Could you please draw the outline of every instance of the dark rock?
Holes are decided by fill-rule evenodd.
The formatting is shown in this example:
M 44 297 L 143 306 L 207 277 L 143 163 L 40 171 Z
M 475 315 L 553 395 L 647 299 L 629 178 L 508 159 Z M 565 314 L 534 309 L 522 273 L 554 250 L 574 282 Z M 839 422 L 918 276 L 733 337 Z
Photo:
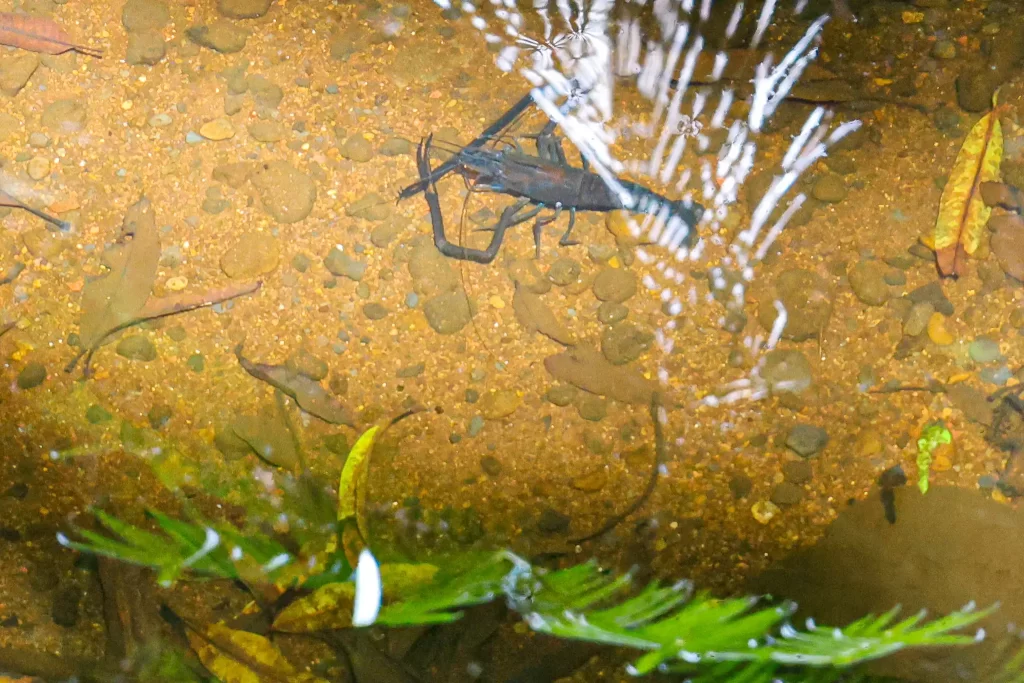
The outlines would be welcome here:
M 782 482 L 774 487 L 770 498 L 773 503 L 780 506 L 793 505 L 799 503 L 804 497 L 804 488 L 788 482 Z
M 829 438 L 826 430 L 816 425 L 804 424 L 797 424 L 790 429 L 786 438 L 785 445 L 803 458 L 814 457 L 827 443 Z
M 775 282 L 775 296 L 763 296 L 758 311 L 759 322 L 767 330 L 771 330 L 778 314 L 774 301 L 778 299 L 787 310 L 787 323 L 783 333 L 783 338 L 799 341 L 817 337 L 829 322 L 833 308 L 833 294 L 831 286 L 822 277 L 811 271 L 799 269 L 791 269 L 780 273 Z
M 803 460 L 798 460 L 794 461 L 787 461 L 783 463 L 782 470 L 785 481 L 798 485 L 803 484 L 811 480 L 813 476 L 813 469 L 809 461 Z
M 730 478 L 729 485 L 730 490 L 736 499 L 747 498 L 753 487 L 753 482 L 748 476 L 741 474 L 737 474 Z
M 500 475 L 502 470 L 501 462 L 496 458 L 492 456 L 483 456 L 480 460 L 481 469 L 490 477 L 496 477 Z
M 52 605 L 51 614 L 53 620 L 56 624 L 66 628 L 72 628 L 78 623 L 79 617 L 79 605 L 81 598 L 81 590 L 75 586 L 68 586 L 58 590 L 54 597 Z
M 547 506 L 540 514 L 537 525 L 538 530 L 545 534 L 558 534 L 566 532 L 569 528 L 571 522 L 571 518 Z
M 38 362 L 29 362 L 18 374 L 16 382 L 18 387 L 23 390 L 31 389 L 39 386 L 47 379 L 47 371 L 44 365 Z

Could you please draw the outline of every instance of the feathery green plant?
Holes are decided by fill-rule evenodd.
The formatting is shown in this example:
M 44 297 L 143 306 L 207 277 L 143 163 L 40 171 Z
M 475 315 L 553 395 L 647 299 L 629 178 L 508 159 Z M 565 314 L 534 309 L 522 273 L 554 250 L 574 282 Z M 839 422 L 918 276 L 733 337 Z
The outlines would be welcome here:
M 548 572 L 507 551 L 461 556 L 441 566 L 438 578 L 429 584 L 395 597 L 381 609 L 375 624 L 394 627 L 446 623 L 462 617 L 461 609 L 502 598 L 536 631 L 563 638 L 594 642 L 643 652 L 628 668 L 636 676 L 659 670 L 686 673 L 694 681 L 770 682 L 782 670 L 803 670 L 806 681 L 833 681 L 847 667 L 912 647 L 971 644 L 977 637 L 955 633 L 990 614 L 995 607 L 977 611 L 971 606 L 926 623 L 921 613 L 897 622 L 896 609 L 879 616 L 868 616 L 841 629 L 808 623 L 806 630 L 797 630 L 788 623 L 796 605 L 759 606 L 756 597 L 719 599 L 694 591 L 686 581 L 667 586 L 654 583 L 638 589 L 630 575 L 612 575 L 591 562 Z M 61 538 L 68 547 L 154 568 L 165 584 L 185 573 L 206 577 L 275 583 L 288 576 L 287 567 L 301 564 L 273 539 L 239 532 L 229 527 L 194 524 L 151 513 L 164 535 L 149 532 L 99 512 L 98 517 L 119 539 L 83 530 L 84 543 Z M 330 576 L 308 577 L 310 581 L 340 582 L 351 579 L 335 570 Z M 258 564 L 263 573 L 255 575 L 238 567 L 244 557 L 248 568 Z M 351 612 L 351 603 L 339 603 L 331 608 Z

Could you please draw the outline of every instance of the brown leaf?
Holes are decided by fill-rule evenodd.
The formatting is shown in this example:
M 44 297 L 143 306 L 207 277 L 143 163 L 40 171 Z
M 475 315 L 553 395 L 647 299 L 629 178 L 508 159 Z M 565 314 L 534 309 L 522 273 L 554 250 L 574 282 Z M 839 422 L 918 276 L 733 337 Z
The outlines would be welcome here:
M 278 389 L 295 401 L 302 410 L 332 424 L 343 424 L 351 427 L 355 427 L 355 421 L 350 411 L 332 396 L 317 382 L 285 366 L 255 363 L 245 358 L 242 354 L 243 344 L 239 343 L 235 349 L 235 354 L 243 368 L 252 376 L 265 382 Z
M 74 43 L 69 35 L 52 19 L 24 14 L 0 12 L 0 44 L 6 45 L 31 51 L 55 55 L 70 51 L 74 51 L 97 58 L 102 55 L 102 50 Z
M 149 298 L 156 277 L 160 250 L 160 246 L 151 204 L 145 197 L 127 210 L 119 240 L 122 250 L 120 256 L 112 261 L 116 267 L 107 274 L 87 283 L 83 289 L 82 304 L 82 314 L 79 333 L 82 349 L 94 349 L 113 331 L 138 316 Z
M 650 404 L 654 395 L 658 390 L 657 384 L 646 379 L 635 369 L 613 365 L 607 361 L 601 353 L 589 347 L 575 346 L 566 351 L 546 358 L 544 364 L 549 373 L 556 379 L 567 382 L 579 388 L 592 393 L 606 396 L 625 403 L 642 405 Z

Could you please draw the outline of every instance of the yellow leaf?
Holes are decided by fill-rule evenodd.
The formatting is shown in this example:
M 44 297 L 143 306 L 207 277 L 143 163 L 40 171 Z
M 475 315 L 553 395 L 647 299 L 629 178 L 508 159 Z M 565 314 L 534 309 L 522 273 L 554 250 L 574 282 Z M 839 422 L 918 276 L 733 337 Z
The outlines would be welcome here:
M 991 209 L 982 201 L 979 188 L 982 182 L 998 180 L 1003 150 L 1003 140 L 998 107 L 977 122 L 964 141 L 942 195 L 931 246 L 935 249 L 939 271 L 944 276 L 958 276 L 962 274 L 966 257 L 975 253 L 982 241 Z
M 205 667 L 223 683 L 261 683 L 265 681 L 280 681 L 286 683 L 328 683 L 322 679 L 307 673 L 299 673 L 268 638 L 254 633 L 231 629 L 219 623 L 208 626 L 203 631 L 188 629 L 188 638 L 192 647 Z
M 273 624 L 274 630 L 291 633 L 303 633 L 329 629 L 351 628 L 356 585 L 352 582 L 340 582 L 325 585 L 310 594 L 291 603 L 277 615 Z M 438 567 L 428 564 L 382 564 L 380 568 L 384 600 L 392 600 L 408 594 L 412 590 L 431 582 L 438 571 Z
M 343 533 L 354 526 L 364 544 L 368 538 L 365 517 L 366 484 L 370 458 L 376 438 L 381 428 L 375 425 L 363 433 L 351 449 L 346 460 L 340 477 L 338 499 L 338 519 Z M 354 548 L 356 555 L 350 557 L 348 544 L 345 544 L 346 555 L 350 563 L 355 567 L 359 548 Z

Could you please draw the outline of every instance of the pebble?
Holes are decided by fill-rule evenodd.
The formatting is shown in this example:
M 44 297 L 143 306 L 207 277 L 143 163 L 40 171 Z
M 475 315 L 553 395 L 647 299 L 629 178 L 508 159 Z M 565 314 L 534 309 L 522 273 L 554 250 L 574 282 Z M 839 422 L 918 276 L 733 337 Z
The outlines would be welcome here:
M 813 469 L 809 461 L 803 460 L 793 460 L 784 462 L 781 470 L 786 481 L 792 484 L 799 485 L 803 484 L 809 481 L 813 478 Z M 773 501 L 778 503 L 779 501 Z
M 477 436 L 482 430 L 485 424 L 483 417 L 479 415 L 475 415 L 470 421 L 467 430 L 467 434 L 471 437 Z
M 226 17 L 233 19 L 248 19 L 261 17 L 266 14 L 270 7 L 272 0 L 217 0 L 217 8 L 219 13 Z
M 978 363 L 988 363 L 996 361 L 1002 358 L 998 342 L 988 337 L 979 337 L 969 344 L 968 351 L 970 358 Z
M 185 31 L 191 41 L 201 46 L 224 54 L 240 52 L 245 47 L 249 32 L 243 28 L 225 19 L 217 19 L 212 24 L 194 26 Z
M 462 330 L 471 320 L 473 313 L 468 299 L 462 289 L 437 295 L 424 302 L 423 311 L 428 323 L 435 332 L 444 335 L 454 334 Z
M 937 312 L 931 315 L 927 325 L 927 331 L 929 339 L 938 346 L 946 346 L 952 344 L 954 340 L 953 336 L 946 328 L 945 322 L 946 318 L 941 313 Z
M 937 59 L 946 60 L 955 59 L 957 52 L 955 42 L 948 40 L 938 40 L 932 47 L 930 54 L 933 57 Z
M 406 307 L 412 309 L 418 305 L 419 297 L 415 292 L 411 292 L 406 295 L 405 302 Z
M 224 183 L 233 189 L 238 189 L 249 180 L 252 174 L 255 170 L 255 164 L 244 162 L 238 162 L 234 163 L 222 164 L 215 167 L 212 172 L 212 178 L 216 181 Z
M 838 203 L 845 199 L 848 191 L 842 177 L 833 173 L 828 173 L 818 178 L 815 182 L 812 188 L 811 193 L 814 198 L 820 201 L 828 203 Z
M 396 373 L 396 377 L 406 379 L 420 376 L 425 371 L 425 363 L 422 362 L 401 368 Z
M 538 519 L 537 527 L 540 532 L 546 534 L 557 534 L 566 532 L 569 528 L 571 523 L 571 518 L 547 506 L 541 513 Z
M 148 119 L 148 125 L 155 128 L 166 127 L 172 123 L 172 119 L 170 115 L 166 113 L 160 113 L 152 116 Z
M 161 0 L 127 0 L 122 8 L 121 19 L 123 25 L 127 31 L 132 32 L 163 29 L 170 20 L 170 13 L 167 3 Z
M 170 291 L 178 292 L 184 290 L 188 284 L 188 279 L 183 276 L 175 276 L 168 279 L 165 284 L 166 288 Z
M 116 350 L 117 354 L 130 360 L 135 360 L 147 362 L 157 359 L 157 352 L 155 347 L 148 337 L 141 335 L 129 335 L 121 339 L 117 345 Z
M 251 181 L 258 191 L 264 210 L 279 223 L 288 224 L 295 223 L 306 218 L 312 210 L 317 197 L 316 186 L 311 177 L 284 161 L 272 161 L 261 166 L 252 174 Z
M 46 178 L 50 173 L 51 166 L 49 160 L 44 157 L 34 157 L 27 163 L 27 171 L 30 178 L 36 181 Z
M 491 477 L 496 477 L 500 475 L 502 470 L 501 462 L 496 458 L 492 456 L 483 456 L 480 460 L 480 465 L 485 474 Z
M 905 336 L 916 337 L 924 332 L 934 312 L 934 307 L 929 301 L 913 303 L 903 323 L 903 332 Z
M 235 134 L 234 126 L 228 118 L 224 117 L 219 117 L 203 124 L 199 131 L 200 136 L 212 141 L 220 141 L 232 138 Z
M 354 260 L 341 248 L 335 245 L 324 260 L 324 267 L 335 276 L 344 277 L 354 281 L 358 281 L 362 279 L 365 274 L 368 265 L 365 262 Z
M 128 43 L 125 58 L 125 62 L 132 65 L 145 65 L 149 66 L 156 65 L 166 57 L 166 44 L 161 33 L 155 30 L 147 30 L 138 32 L 131 32 L 128 36 Z
M 490 392 L 482 396 L 479 402 L 479 409 L 484 418 L 493 420 L 507 417 L 513 414 L 521 404 L 521 399 L 515 391 L 509 390 L 499 390 Z
M 273 272 L 279 264 L 279 252 L 278 241 L 267 233 L 257 233 L 243 233 L 242 237 L 220 258 L 220 266 L 224 273 L 234 279 L 248 279 Z
M 608 405 L 608 401 L 603 397 L 588 393 L 584 393 L 581 398 L 577 406 L 577 412 L 582 419 L 593 422 L 598 422 L 604 419 L 607 415 Z
M 655 337 L 653 333 L 630 321 L 623 321 L 605 328 L 601 337 L 601 350 L 606 359 L 614 365 L 624 365 L 637 359 L 649 350 L 654 341 Z
M 205 367 L 205 359 L 200 353 L 194 353 L 187 358 L 186 365 L 194 372 L 202 372 Z
M 568 384 L 560 384 L 549 388 L 545 395 L 546 400 L 556 406 L 563 407 L 572 403 L 578 395 L 579 391 L 576 387 Z
M 884 305 L 891 297 L 890 287 L 885 280 L 888 270 L 884 263 L 874 260 L 865 260 L 857 263 L 848 274 L 849 283 L 855 295 L 861 302 L 871 306 L 877 306 Z
M 741 499 L 747 497 L 753 488 L 753 482 L 751 478 L 743 474 L 736 474 L 730 478 L 728 485 L 735 499 Z
M 787 434 L 785 444 L 789 448 L 802 457 L 807 458 L 815 456 L 827 443 L 829 438 L 826 430 L 816 425 L 804 424 L 797 424 L 792 427 Z
M 385 141 L 380 148 L 380 153 L 385 156 L 392 157 L 412 154 L 415 146 L 409 141 L 401 138 L 393 137 Z
M 373 321 L 381 320 L 387 316 L 389 312 L 382 304 L 375 302 L 364 305 L 362 311 L 365 317 Z
M 370 161 L 374 155 L 374 151 L 372 143 L 363 136 L 356 134 L 348 137 L 338 149 L 342 157 L 358 163 L 364 163 Z
M 47 379 L 47 371 L 44 365 L 38 362 L 33 361 L 26 364 L 23 369 L 19 372 L 16 382 L 18 387 L 23 390 L 32 389 L 42 384 Z
M 924 302 L 930 302 L 933 306 L 935 311 L 945 316 L 951 316 L 954 312 L 954 308 L 952 304 L 945 295 L 940 281 L 934 279 L 933 281 L 910 292 L 908 296 L 913 303 Z M 930 251 L 929 258 L 934 258 Z
M 1014 374 L 1007 366 L 1004 365 L 996 368 L 992 367 L 983 368 L 979 373 L 979 378 L 984 382 L 999 386 L 1004 386 Z
M 259 120 L 248 125 L 247 129 L 250 135 L 259 142 L 268 143 L 272 143 L 280 141 L 284 136 L 285 132 L 282 125 L 274 121 Z
M 776 504 L 770 501 L 761 500 L 752 505 L 751 510 L 752 515 L 758 523 L 765 525 L 769 523 L 781 510 Z
M 621 303 L 634 296 L 637 290 L 637 278 L 632 272 L 619 268 L 604 268 L 596 277 L 593 284 L 593 291 L 596 298 L 601 301 L 608 301 Z
M 65 628 L 73 628 L 79 621 L 81 590 L 76 586 L 66 586 L 61 588 L 55 593 L 51 609 L 51 617 L 54 623 Z
M 558 258 L 551 266 L 548 271 L 547 276 L 550 281 L 556 285 L 561 286 L 567 286 L 577 281 L 581 272 L 581 266 L 579 262 L 573 259 L 567 258 Z
M 877 455 L 884 450 L 884 444 L 881 436 L 875 429 L 864 429 L 858 436 L 854 449 L 855 455 L 859 458 L 865 458 Z
M 252 95 L 258 108 L 265 111 L 277 109 L 283 98 L 284 93 L 282 88 L 264 76 L 256 74 L 247 76 L 246 83 L 249 91 Z
M 193 131 L 187 131 L 185 138 L 186 143 L 191 144 L 197 144 L 203 142 L 203 137 L 197 133 Z
M 598 307 L 597 314 L 598 320 L 607 325 L 612 325 L 627 318 L 629 311 L 627 307 L 622 304 L 613 302 L 604 302 Z
M 804 492 L 803 488 L 792 483 L 788 482 L 782 482 L 774 487 L 770 498 L 772 503 L 780 506 L 785 505 L 793 505 L 798 503 L 804 498 Z
M 379 248 L 385 247 L 395 240 L 401 232 L 405 230 L 406 226 L 405 221 L 396 217 L 392 217 L 380 224 L 374 227 L 370 234 L 370 240 L 373 245 Z
M 829 322 L 833 309 L 833 296 L 832 288 L 826 280 L 812 271 L 801 269 L 789 269 L 779 274 L 774 283 L 775 297 L 763 297 L 758 309 L 758 317 L 761 324 L 766 330 L 771 330 L 778 315 L 774 302 L 777 298 L 785 308 L 787 315 L 787 324 L 783 331 L 783 338 L 795 341 L 802 341 L 817 337 Z
M 369 192 L 345 207 L 345 214 L 351 217 L 360 218 L 373 221 L 380 221 L 388 218 L 391 214 L 391 203 L 376 192 Z

